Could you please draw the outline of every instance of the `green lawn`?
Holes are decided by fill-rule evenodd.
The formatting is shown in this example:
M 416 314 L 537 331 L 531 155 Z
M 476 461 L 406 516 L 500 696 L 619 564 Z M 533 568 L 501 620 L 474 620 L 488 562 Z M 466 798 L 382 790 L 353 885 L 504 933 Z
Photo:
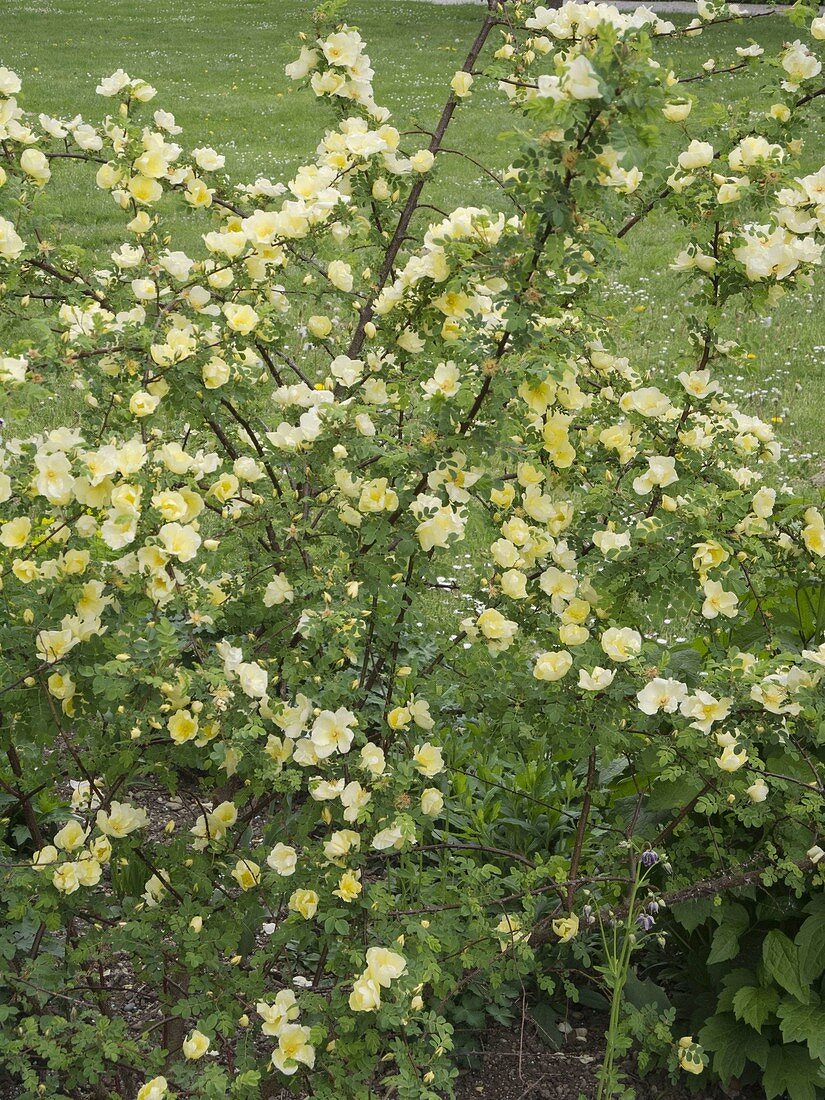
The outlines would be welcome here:
M 3 41 L 0 62 L 16 69 L 24 79 L 23 105 L 58 114 L 78 111 L 93 119 L 102 113 L 103 103 L 93 92 L 99 77 L 121 66 L 159 87 L 158 104 L 174 112 L 188 144 L 211 144 L 226 153 L 228 170 L 239 180 L 261 173 L 280 180 L 314 149 L 326 117 L 306 93 L 294 92 L 282 69 L 296 55 L 299 30 L 311 31 L 312 0 L 142 0 L 3 0 Z M 444 97 L 444 89 L 479 25 L 480 8 L 469 5 L 439 7 L 416 2 L 351 0 L 348 19 L 363 30 L 376 71 L 376 96 L 391 109 L 399 129 L 432 126 Z M 825 338 L 820 285 L 779 308 L 771 327 L 743 316 L 731 318 L 731 330 L 753 347 L 749 367 L 729 382 L 755 412 L 781 420 L 779 431 L 797 454 L 822 457 L 822 421 L 825 414 Z M 622 266 L 613 273 L 615 314 L 627 352 L 639 363 L 669 366 L 684 329 L 679 283 L 666 269 L 677 249 L 675 240 L 653 218 L 628 235 L 628 251 Z M 709 54 L 722 66 L 730 63 L 734 47 L 753 35 L 768 51 L 799 32 L 780 18 L 756 20 L 752 29 L 726 25 L 686 43 L 662 42 L 662 59 L 683 75 L 696 74 Z M 496 137 L 512 123 L 496 89 L 479 87 L 471 109 L 461 110 L 446 144 L 467 150 L 494 168 L 508 164 L 512 146 Z M 720 77 L 690 86 L 706 102 L 728 95 L 730 104 L 727 116 L 695 110 L 693 132 L 708 136 L 743 123 L 752 108 L 755 128 L 766 101 L 758 78 Z M 70 209 L 47 208 L 50 219 L 102 249 L 115 238 L 116 218 L 88 174 L 63 166 L 78 182 Z M 426 198 L 436 206 L 502 201 L 491 182 L 470 163 L 452 156 L 444 158 Z M 810 171 L 825 146 L 824 100 L 817 101 L 806 146 L 804 165 Z

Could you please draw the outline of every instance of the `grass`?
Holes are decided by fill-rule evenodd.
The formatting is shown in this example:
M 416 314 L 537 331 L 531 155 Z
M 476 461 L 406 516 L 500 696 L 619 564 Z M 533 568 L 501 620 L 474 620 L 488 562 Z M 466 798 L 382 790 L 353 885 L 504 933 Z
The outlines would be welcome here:
M 3 0 L 4 40 L 0 62 L 15 68 L 24 79 L 23 105 L 57 114 L 78 111 L 93 120 L 101 115 L 103 102 L 93 92 L 99 77 L 121 66 L 159 87 L 158 104 L 174 112 L 188 144 L 210 144 L 226 153 L 229 171 L 238 180 L 262 174 L 281 180 L 313 150 L 327 118 L 306 93 L 294 91 L 282 69 L 296 55 L 299 30 L 311 30 L 311 0 L 187 0 L 96 0 Z M 470 5 L 439 7 L 418 2 L 351 0 L 347 18 L 365 34 L 376 73 L 376 98 L 391 109 L 399 129 L 431 128 L 443 101 L 447 81 L 459 65 L 479 23 L 480 8 Z M 822 462 L 822 421 L 825 414 L 825 341 L 819 285 L 779 306 L 770 328 L 744 314 L 731 317 L 731 333 L 753 348 L 747 369 L 727 380 L 749 408 L 775 422 L 796 456 Z M 629 234 L 627 254 L 612 276 L 612 304 L 626 352 L 639 364 L 669 367 L 682 343 L 685 326 L 679 281 L 666 269 L 678 247 L 669 229 L 653 217 Z M 697 40 L 662 44 L 662 59 L 683 75 L 697 73 L 710 53 L 721 67 L 731 62 L 734 47 L 752 34 L 770 53 L 785 38 L 799 34 L 778 16 L 757 21 L 751 30 L 726 25 Z M 507 165 L 513 146 L 496 138 L 513 123 L 496 90 L 478 87 L 471 109 L 460 110 L 447 144 L 468 151 L 494 169 Z M 88 174 L 66 165 L 75 182 L 69 208 L 45 207 L 50 222 L 104 253 L 117 239 L 118 220 Z M 760 94 L 760 77 L 723 76 L 691 86 L 702 98 L 692 120 L 707 126 L 707 136 L 741 123 L 752 106 L 758 115 L 770 101 Z M 426 193 L 427 201 L 440 206 L 503 202 L 488 179 L 471 163 L 449 155 Z M 825 146 L 825 123 L 820 99 L 813 110 L 803 158 L 805 170 L 814 169 L 816 152 Z M 715 114 L 701 105 L 722 97 L 730 103 L 729 116 Z

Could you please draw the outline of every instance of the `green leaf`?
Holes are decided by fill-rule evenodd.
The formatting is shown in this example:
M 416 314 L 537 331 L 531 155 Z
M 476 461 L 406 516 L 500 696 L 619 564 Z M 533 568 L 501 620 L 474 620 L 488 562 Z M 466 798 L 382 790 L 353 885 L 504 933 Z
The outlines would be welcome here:
M 713 1069 L 725 1083 L 742 1074 L 747 1060 L 753 1061 L 762 1068 L 766 1064 L 769 1048 L 767 1040 L 761 1036 L 754 1036 L 753 1030 L 728 1014 L 717 1014 L 709 1019 L 698 1035 L 698 1041 L 705 1049 L 714 1052 Z
M 817 1091 L 815 1084 L 818 1066 L 812 1062 L 804 1048 L 798 1045 L 790 1046 L 775 1046 L 770 1049 L 766 1068 L 763 1079 L 766 1100 L 772 1100 L 787 1093 L 790 1100 L 816 1100 Z
M 715 932 L 713 938 L 710 952 L 707 960 L 708 966 L 735 958 L 738 953 L 740 936 L 747 929 L 749 922 L 749 916 L 747 911 L 742 905 L 734 904 L 725 907 L 722 918 L 722 922 Z
M 733 998 L 733 1008 L 736 1018 L 745 1022 L 759 1032 L 768 1018 L 776 1009 L 779 1002 L 779 993 L 773 988 L 764 989 L 752 986 L 744 986 L 737 991 Z
M 632 970 L 628 973 L 624 988 L 624 994 L 629 1004 L 638 1009 L 642 1009 L 648 1006 L 653 1006 L 659 1014 L 663 1014 L 672 1006 L 665 990 L 650 979 L 641 980 Z
M 803 1004 L 808 1004 L 810 1000 L 810 989 L 802 980 L 800 973 L 799 951 L 791 940 L 783 933 L 773 928 L 766 936 L 763 942 L 763 960 L 767 973 L 784 989 L 795 997 Z
M 804 907 L 804 912 L 811 914 L 825 914 L 825 891 L 821 891 L 810 897 Z
M 794 941 L 799 950 L 800 977 L 803 982 L 808 984 L 816 980 L 825 970 L 825 912 L 817 912 L 806 919 L 802 925 Z
M 785 1001 L 778 1007 L 777 1014 L 781 1020 L 780 1027 L 785 1042 L 806 1042 L 812 1058 L 825 1062 L 825 1007 L 818 1005 L 801 1005 L 796 1002 Z
M 699 675 L 702 665 L 702 655 L 693 645 L 674 646 L 670 652 L 670 657 L 668 665 L 669 670 L 673 675 L 690 683 L 694 682 Z
M 530 1014 L 537 1028 L 538 1036 L 542 1043 L 554 1050 L 558 1050 L 561 1045 L 561 1034 L 558 1029 L 559 1014 L 548 1001 L 542 1001 L 530 1008 Z
M 708 966 L 735 958 L 738 952 L 740 932 L 731 924 L 722 924 L 714 932 L 710 952 L 707 959 Z
M 699 898 L 673 904 L 670 910 L 676 921 L 690 933 L 694 931 L 698 926 L 706 922 L 715 910 L 712 899 Z

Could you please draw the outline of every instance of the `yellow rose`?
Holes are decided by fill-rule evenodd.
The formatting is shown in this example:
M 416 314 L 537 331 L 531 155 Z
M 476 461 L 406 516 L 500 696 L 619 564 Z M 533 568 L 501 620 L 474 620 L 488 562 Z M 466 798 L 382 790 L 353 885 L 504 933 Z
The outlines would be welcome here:
M 52 864 L 56 862 L 59 857 L 58 849 L 53 845 L 47 845 L 34 853 L 32 860 L 32 868 L 37 871 L 44 870 Z
M 16 559 L 12 564 L 12 572 L 16 578 L 25 584 L 30 583 L 38 578 L 39 572 L 36 563 L 28 559 Z
M 158 1076 L 145 1083 L 140 1089 L 137 1094 L 136 1100 L 162 1100 L 167 1095 L 168 1085 L 166 1078 L 162 1076 Z
M 431 778 L 443 771 L 445 766 L 440 748 L 428 742 L 414 746 L 413 760 L 417 771 L 426 778 Z
M 0 543 L 10 549 L 20 549 L 27 543 L 32 527 L 31 520 L 24 515 L 0 525 Z
M 450 83 L 453 92 L 457 98 L 465 98 L 469 96 L 474 79 L 471 73 L 460 70 L 455 73 Z
M 80 882 L 77 871 L 77 864 L 72 862 L 66 862 L 57 868 L 54 872 L 52 878 L 52 882 L 56 889 L 62 893 L 69 895 L 79 890 Z
M 429 149 L 422 149 L 415 153 L 410 159 L 412 170 L 420 174 L 425 174 L 433 167 L 435 156 Z
M 572 655 L 566 650 L 546 652 L 538 656 L 532 673 L 536 679 L 546 681 L 557 681 L 563 678 L 573 665 Z
M 518 916 L 511 914 L 505 914 L 499 921 L 495 929 L 500 942 L 501 951 L 505 952 L 514 944 L 522 941 L 527 938 L 528 933 L 523 930 L 521 921 Z
M 319 898 L 315 891 L 308 889 L 296 889 L 290 897 L 288 903 L 288 908 L 292 911 L 297 912 L 306 920 L 310 920 L 315 914 L 317 910 Z
M 54 844 L 60 849 L 67 851 L 72 851 L 82 846 L 85 842 L 87 832 L 76 819 L 71 819 L 54 835 Z
M 186 1059 L 194 1061 L 200 1059 L 208 1050 L 210 1046 L 210 1041 L 208 1037 L 198 1030 L 194 1029 L 183 1042 L 182 1047 L 183 1053 Z
M 161 184 L 155 179 L 149 177 L 138 175 L 130 179 L 127 186 L 129 193 L 137 202 L 148 205 L 158 201 L 161 198 L 163 191 Z
M 233 331 L 243 335 L 247 335 L 252 332 L 259 322 L 260 318 L 253 308 L 247 304 L 231 303 L 226 303 L 223 308 L 223 312 L 226 318 L 228 327 Z
M 231 874 L 243 891 L 249 890 L 258 886 L 260 882 L 260 868 L 258 864 L 250 860 L 239 859 L 231 873 Z
M 328 336 L 332 330 L 332 322 L 329 317 L 322 315 L 315 315 L 308 318 L 307 326 L 310 333 L 317 338 L 324 338 Z
M 337 889 L 333 890 L 332 893 L 348 903 L 354 901 L 360 894 L 363 888 L 360 879 L 361 871 L 357 871 L 347 870 L 340 877 Z
M 430 817 L 435 817 L 442 811 L 444 804 L 444 799 L 441 791 L 433 787 L 426 789 L 422 792 L 420 801 L 422 813 Z
M 121 838 L 147 825 L 149 820 L 146 811 L 141 808 L 136 808 L 129 804 L 112 801 L 108 811 L 101 810 L 97 812 L 96 823 L 101 832 L 110 837 Z
M 138 418 L 142 418 L 152 414 L 157 408 L 160 402 L 160 397 L 151 394 L 145 391 L 137 391 L 131 397 L 129 403 L 129 409 L 132 414 Z
M 278 842 L 272 849 L 266 858 L 267 865 L 278 874 L 283 877 L 288 877 L 295 873 L 297 862 L 297 853 L 295 848 Z
M 560 942 L 565 943 L 570 941 L 578 935 L 579 927 L 579 917 L 575 914 L 571 914 L 565 917 L 557 918 L 552 921 L 552 929 L 554 934 L 558 937 Z
M 197 737 L 199 724 L 197 716 L 193 716 L 189 710 L 178 710 L 168 719 L 167 726 L 172 740 L 177 744 L 182 744 Z

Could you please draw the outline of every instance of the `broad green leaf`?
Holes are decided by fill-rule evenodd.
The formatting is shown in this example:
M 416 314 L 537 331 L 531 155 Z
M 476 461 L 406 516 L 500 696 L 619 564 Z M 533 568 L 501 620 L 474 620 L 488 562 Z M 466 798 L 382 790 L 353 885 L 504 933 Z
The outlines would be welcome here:
M 625 982 L 624 993 L 628 1003 L 639 1009 L 650 1005 L 655 1007 L 658 1013 L 664 1014 L 672 1006 L 665 990 L 650 979 L 640 980 L 634 972 L 630 971 Z
M 746 986 L 739 989 L 733 997 L 733 1010 L 737 1019 L 742 1020 L 759 1032 L 768 1018 L 776 1009 L 779 1002 L 779 994 L 773 987 L 765 989 L 753 986 Z
M 707 1050 L 713 1052 L 713 1069 L 725 1083 L 741 1075 L 748 1060 L 752 1061 L 761 1067 L 765 1066 L 768 1055 L 769 1045 L 763 1036 L 755 1036 L 753 1031 L 747 1024 L 737 1021 L 731 1014 L 719 1014 L 710 1018 L 698 1034 L 698 1042 Z
M 808 900 L 804 907 L 804 912 L 811 914 L 821 914 L 825 913 L 825 891 L 819 891 Z
M 739 947 L 739 938 L 746 929 L 749 923 L 749 916 L 747 911 L 742 905 L 734 904 L 725 907 L 721 923 L 714 933 L 710 952 L 707 961 L 709 965 L 729 960 L 736 957 Z
M 807 985 L 803 983 L 800 974 L 799 952 L 793 942 L 783 933 L 774 928 L 767 934 L 763 943 L 763 960 L 767 973 L 784 989 L 804 1004 L 808 1004 L 810 1000 L 810 991 Z
M 799 950 L 800 976 L 802 981 L 807 984 L 816 980 L 825 970 L 825 912 L 817 912 L 807 918 L 801 927 L 794 941 Z
M 777 1014 L 781 1020 L 780 1027 L 785 1042 L 805 1042 L 812 1057 L 825 1062 L 825 1007 L 818 1005 L 801 1005 L 796 1002 L 785 1001 L 778 1007 Z
M 766 1100 L 772 1100 L 787 1093 L 790 1100 L 816 1100 L 817 1092 L 815 1085 L 818 1067 L 809 1057 L 804 1047 L 795 1044 L 790 1046 L 771 1046 L 763 1079 Z
M 739 942 L 739 931 L 730 924 L 722 924 L 714 932 L 710 952 L 707 959 L 708 966 L 735 958 L 738 952 Z
M 670 911 L 677 922 L 689 932 L 693 932 L 697 927 L 709 919 L 715 909 L 711 899 L 697 898 L 673 904 Z

